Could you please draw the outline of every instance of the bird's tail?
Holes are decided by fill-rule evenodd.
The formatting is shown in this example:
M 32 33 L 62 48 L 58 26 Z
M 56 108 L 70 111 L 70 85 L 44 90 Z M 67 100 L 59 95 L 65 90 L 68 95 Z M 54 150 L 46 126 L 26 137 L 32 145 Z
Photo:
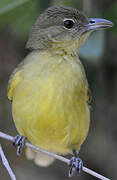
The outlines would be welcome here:
M 47 155 L 43 153 L 39 152 L 37 152 L 28 147 L 27 149 L 26 147 L 26 156 L 28 160 L 33 160 L 34 161 L 36 165 L 43 167 L 46 167 L 50 165 L 54 162 L 55 159 L 54 158 Z

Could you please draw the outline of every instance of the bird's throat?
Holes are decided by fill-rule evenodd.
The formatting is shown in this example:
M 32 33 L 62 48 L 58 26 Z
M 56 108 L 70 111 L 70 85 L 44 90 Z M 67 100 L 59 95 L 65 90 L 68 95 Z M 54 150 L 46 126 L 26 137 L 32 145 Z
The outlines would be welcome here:
M 85 41 L 88 37 L 90 33 L 85 33 L 83 34 L 79 37 L 71 38 L 73 39 L 66 41 L 68 40 L 59 42 L 57 41 L 53 41 L 52 45 L 50 49 L 54 54 L 59 54 L 64 55 L 64 54 L 66 55 L 77 56 L 78 53 L 80 48 L 81 48 Z

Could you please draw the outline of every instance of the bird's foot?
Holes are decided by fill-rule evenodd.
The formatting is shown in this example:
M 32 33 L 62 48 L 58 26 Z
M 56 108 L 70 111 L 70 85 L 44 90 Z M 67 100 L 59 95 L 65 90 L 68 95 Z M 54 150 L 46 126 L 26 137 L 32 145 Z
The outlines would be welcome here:
M 17 147 L 17 154 L 18 156 L 21 155 L 23 149 L 25 145 L 25 142 L 26 138 L 25 137 L 21 135 L 18 135 L 14 137 L 13 141 L 13 145 L 16 149 Z
M 69 177 L 71 177 L 76 173 L 80 174 L 82 171 L 83 164 L 82 160 L 78 157 L 72 157 L 69 163 L 70 170 L 69 171 Z

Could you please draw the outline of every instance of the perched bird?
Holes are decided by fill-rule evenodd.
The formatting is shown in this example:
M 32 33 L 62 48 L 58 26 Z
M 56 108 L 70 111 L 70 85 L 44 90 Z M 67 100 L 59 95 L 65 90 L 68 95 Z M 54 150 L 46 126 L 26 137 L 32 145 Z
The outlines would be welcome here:
M 82 167 L 82 162 L 80 158 L 78 158 L 78 152 L 88 133 L 90 121 L 90 112 L 88 102 L 90 98 L 88 84 L 84 69 L 78 55 L 78 51 L 92 31 L 112 27 L 112 22 L 104 19 L 89 19 L 83 14 L 77 10 L 69 7 L 55 6 L 50 7 L 41 14 L 32 28 L 26 46 L 31 51 L 23 61 L 19 64 L 10 77 L 8 88 L 8 97 L 12 102 L 12 112 L 14 121 L 17 129 L 20 135 L 16 136 L 14 140 L 14 144 L 18 149 L 19 153 L 24 145 L 25 137 L 34 145 L 44 149 L 48 151 L 63 155 L 69 153 L 73 153 L 74 156 L 71 160 L 70 166 L 71 166 L 70 174 L 72 174 L 72 167 L 74 166 L 79 173 Z

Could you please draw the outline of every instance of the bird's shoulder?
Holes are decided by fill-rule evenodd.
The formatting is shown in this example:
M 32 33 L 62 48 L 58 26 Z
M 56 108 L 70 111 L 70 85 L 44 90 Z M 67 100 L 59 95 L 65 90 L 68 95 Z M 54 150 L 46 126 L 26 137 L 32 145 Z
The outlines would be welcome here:
M 21 75 L 23 63 L 22 61 L 15 69 L 10 76 L 8 83 L 7 94 L 9 100 L 12 100 L 13 96 L 14 90 L 17 86 L 21 80 Z

